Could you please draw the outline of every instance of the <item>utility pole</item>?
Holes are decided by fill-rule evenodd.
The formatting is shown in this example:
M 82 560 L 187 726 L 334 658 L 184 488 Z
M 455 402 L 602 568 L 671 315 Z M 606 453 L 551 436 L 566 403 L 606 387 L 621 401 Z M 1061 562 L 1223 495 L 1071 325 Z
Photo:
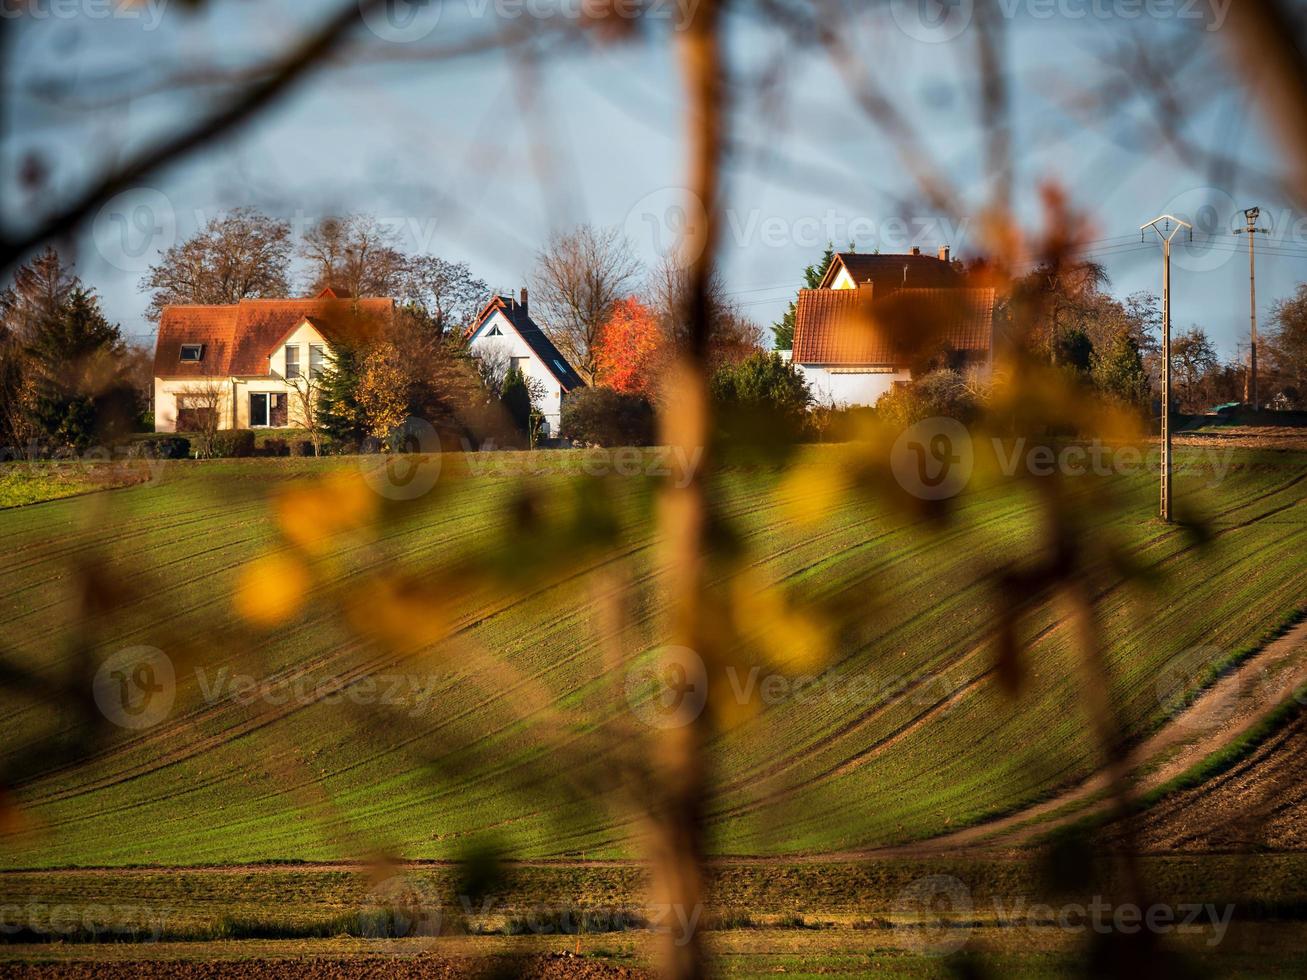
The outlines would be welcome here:
M 1250 289 L 1250 368 L 1245 380 L 1244 402 L 1257 411 L 1259 407 L 1257 376 L 1257 320 L 1255 278 L 1255 235 L 1259 233 L 1268 234 L 1270 229 L 1258 228 L 1256 223 L 1260 215 L 1260 207 L 1254 207 L 1245 210 L 1246 225 L 1245 229 L 1236 229 L 1234 234 L 1248 234 Z
M 1164 300 L 1163 319 L 1161 417 L 1161 447 L 1160 516 L 1163 521 L 1170 523 L 1172 508 L 1172 440 L 1170 418 L 1171 360 L 1170 350 L 1171 316 L 1170 262 L 1172 241 L 1182 228 L 1188 229 L 1192 239 L 1192 225 L 1171 215 L 1163 215 L 1158 218 L 1141 226 L 1141 241 L 1149 227 L 1155 231 L 1163 243 L 1163 296 Z

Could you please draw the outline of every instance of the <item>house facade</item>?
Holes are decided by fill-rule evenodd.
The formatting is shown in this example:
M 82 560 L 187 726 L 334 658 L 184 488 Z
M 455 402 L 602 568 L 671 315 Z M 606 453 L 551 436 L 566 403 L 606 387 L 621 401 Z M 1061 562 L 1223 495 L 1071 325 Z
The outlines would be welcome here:
M 819 403 L 837 406 L 872 405 L 896 385 L 908 383 L 924 363 L 945 364 L 960 370 L 987 372 L 992 366 L 994 289 L 969 286 L 962 272 L 951 261 L 947 245 L 935 256 L 923 255 L 918 248 L 907 254 L 836 253 L 819 288 L 801 290 L 798 298 L 791 361 L 804 376 Z
M 543 392 L 536 405 L 544 419 L 541 434 L 543 438 L 557 438 L 560 432 L 562 408 L 569 393 L 586 385 L 584 381 L 529 315 L 527 290 L 523 289 L 519 300 L 509 296 L 495 296 L 481 311 L 468 330 L 469 349 L 477 356 L 501 360 L 505 368 L 518 368 L 527 378 L 536 381 Z
M 332 338 L 370 335 L 393 318 L 394 300 L 387 298 L 353 299 L 326 288 L 316 298 L 243 300 L 236 304 L 167 306 L 161 315 L 154 364 L 154 415 L 156 432 L 193 431 L 201 427 L 202 417 L 213 411 L 219 429 L 303 427 L 305 399 L 315 397 L 317 383 L 332 356 Z

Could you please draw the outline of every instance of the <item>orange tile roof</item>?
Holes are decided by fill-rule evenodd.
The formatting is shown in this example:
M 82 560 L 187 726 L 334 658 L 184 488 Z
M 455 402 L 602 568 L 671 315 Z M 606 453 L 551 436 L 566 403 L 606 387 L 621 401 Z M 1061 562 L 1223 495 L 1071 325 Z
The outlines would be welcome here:
M 160 320 L 154 366 L 154 376 L 169 378 L 198 377 L 261 376 L 269 375 L 269 359 L 277 344 L 306 318 L 330 341 L 373 336 L 393 317 L 394 300 L 389 298 L 339 299 L 299 298 L 243 300 L 231 305 L 181 305 L 165 307 Z M 181 362 L 180 351 L 183 344 L 204 344 L 203 356 L 199 362 Z
M 816 289 L 800 291 L 796 314 L 792 362 L 816 365 L 867 365 L 907 367 L 917 354 L 941 347 L 976 354 L 990 351 L 995 291 L 991 288 L 912 288 L 892 290 L 873 300 L 878 290 L 869 285 L 855 290 Z

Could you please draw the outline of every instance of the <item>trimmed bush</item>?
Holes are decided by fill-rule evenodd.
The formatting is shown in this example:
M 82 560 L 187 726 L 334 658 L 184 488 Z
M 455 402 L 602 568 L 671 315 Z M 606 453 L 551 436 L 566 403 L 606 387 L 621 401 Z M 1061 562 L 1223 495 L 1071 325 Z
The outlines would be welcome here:
M 212 458 L 241 458 L 253 456 L 255 446 L 255 433 L 251 430 L 219 430 L 212 438 Z
M 655 422 L 653 408 L 647 399 L 640 395 L 621 393 L 604 387 L 586 387 L 566 395 L 562 410 L 561 431 L 563 437 L 578 443 L 607 447 L 652 445 L 655 434 Z
M 294 443 L 292 448 L 293 454 L 298 457 L 310 457 L 314 456 L 314 450 L 313 441 L 304 439 L 306 440 L 298 440 Z M 324 444 L 323 449 L 325 455 L 327 447 Z
M 275 438 L 265 440 L 258 455 L 283 457 L 290 455 L 290 445 L 285 439 Z

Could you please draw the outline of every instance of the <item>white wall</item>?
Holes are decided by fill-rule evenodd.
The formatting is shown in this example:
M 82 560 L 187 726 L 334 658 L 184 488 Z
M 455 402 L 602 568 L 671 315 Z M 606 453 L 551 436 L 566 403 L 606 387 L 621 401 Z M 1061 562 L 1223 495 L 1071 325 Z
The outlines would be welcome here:
M 871 406 L 898 381 L 905 382 L 912 378 L 907 369 L 891 373 L 845 373 L 822 366 L 797 364 L 797 368 L 809 384 L 816 404 L 840 407 L 855 406 Z
M 524 375 L 540 382 L 545 392 L 536 405 L 544 417 L 546 428 L 540 435 L 547 438 L 558 437 L 561 419 L 562 388 L 555 376 L 544 364 L 501 311 L 497 311 L 479 331 L 470 344 L 471 351 L 490 357 L 495 353 L 501 354 L 505 357 L 526 357 Z M 495 325 L 501 332 L 501 336 L 486 336 Z

